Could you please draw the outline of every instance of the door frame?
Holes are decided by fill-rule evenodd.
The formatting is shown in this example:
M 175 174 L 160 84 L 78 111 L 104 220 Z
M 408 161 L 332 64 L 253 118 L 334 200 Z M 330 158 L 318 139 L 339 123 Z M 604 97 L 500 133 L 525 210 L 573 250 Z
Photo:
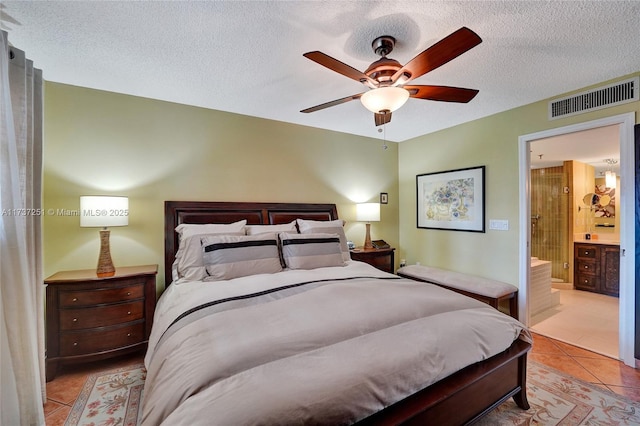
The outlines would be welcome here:
M 518 144 L 519 152 L 519 277 L 520 286 L 518 297 L 519 307 L 519 317 L 525 325 L 530 326 L 530 307 L 528 302 L 530 297 L 530 259 L 531 255 L 530 238 L 531 221 L 530 214 L 530 144 L 536 140 L 556 136 L 612 125 L 619 125 L 620 145 L 620 187 L 618 191 L 620 200 L 621 230 L 634 230 L 635 215 L 634 138 L 635 112 L 627 113 L 519 136 Z M 634 356 L 635 322 L 635 232 L 620 232 L 620 285 L 619 308 L 619 352 L 621 360 L 628 366 L 637 367 Z

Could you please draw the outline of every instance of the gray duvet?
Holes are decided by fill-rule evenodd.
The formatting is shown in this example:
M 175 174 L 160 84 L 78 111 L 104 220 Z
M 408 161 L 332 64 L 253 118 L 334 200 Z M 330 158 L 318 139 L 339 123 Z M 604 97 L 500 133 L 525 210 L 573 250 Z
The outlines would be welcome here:
M 167 292 L 160 301 L 145 363 L 148 371 L 144 391 L 142 425 L 260 425 L 284 424 L 331 425 L 352 424 L 469 365 L 502 352 L 517 338 L 530 339 L 522 324 L 482 303 L 430 284 L 401 279 L 355 262 L 344 268 L 328 268 L 324 271 L 291 271 L 265 276 L 248 277 L 221 283 L 185 283 L 179 290 Z

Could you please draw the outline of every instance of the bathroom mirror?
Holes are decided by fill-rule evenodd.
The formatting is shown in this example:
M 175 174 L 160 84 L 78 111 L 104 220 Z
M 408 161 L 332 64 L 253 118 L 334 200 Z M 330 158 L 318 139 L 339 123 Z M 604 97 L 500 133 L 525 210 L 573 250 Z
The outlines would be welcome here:
M 588 207 L 590 207 L 598 205 L 600 201 L 600 196 L 594 193 L 587 193 L 583 198 L 583 204 Z
M 584 205 L 590 208 L 590 210 L 596 207 L 600 208 L 605 207 L 609 205 L 611 201 L 611 196 L 607 194 L 600 195 L 593 193 L 589 193 L 584 196 L 582 201 Z

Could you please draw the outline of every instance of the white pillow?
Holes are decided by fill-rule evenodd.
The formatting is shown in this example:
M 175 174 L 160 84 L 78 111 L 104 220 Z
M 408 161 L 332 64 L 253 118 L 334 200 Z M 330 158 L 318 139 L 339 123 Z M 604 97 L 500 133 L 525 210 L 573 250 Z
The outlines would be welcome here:
M 336 233 L 340 239 L 340 246 L 343 259 L 345 261 L 351 260 L 349 249 L 347 243 L 347 239 L 343 227 L 345 222 L 340 219 L 329 221 L 322 221 L 297 219 L 298 227 L 301 234 L 316 233 Z
M 280 272 L 282 268 L 280 261 L 277 236 L 273 233 L 264 233 L 251 236 L 210 236 L 202 237 L 203 260 L 207 275 L 203 281 L 226 280 L 244 276 Z
M 341 219 L 327 221 L 311 220 L 297 218 L 296 220 L 300 231 L 307 230 L 316 227 L 332 226 L 343 227 L 345 223 L 345 221 Z
M 242 220 L 229 224 L 181 224 L 176 227 L 175 230 L 179 235 L 179 240 L 181 241 L 186 238 L 193 235 L 236 233 L 240 232 L 244 234 L 245 230 L 246 220 Z
M 297 233 L 296 222 L 295 220 L 287 224 L 269 225 L 247 225 L 245 228 L 247 235 L 254 235 L 264 233 L 294 232 Z
M 284 261 L 287 267 L 291 269 L 313 269 L 322 267 L 337 266 L 345 266 L 340 247 L 340 240 L 338 234 L 316 233 L 301 234 L 287 233 L 280 233 L 279 236 L 281 244 L 281 248 Z

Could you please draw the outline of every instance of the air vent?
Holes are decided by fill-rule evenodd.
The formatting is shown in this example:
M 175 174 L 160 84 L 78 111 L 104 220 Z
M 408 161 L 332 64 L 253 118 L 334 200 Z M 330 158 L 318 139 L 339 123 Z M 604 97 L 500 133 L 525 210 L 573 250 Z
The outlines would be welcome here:
M 571 116 L 582 113 L 632 102 L 639 100 L 639 77 L 635 77 L 624 81 L 618 82 L 549 102 L 548 107 L 549 120 Z

